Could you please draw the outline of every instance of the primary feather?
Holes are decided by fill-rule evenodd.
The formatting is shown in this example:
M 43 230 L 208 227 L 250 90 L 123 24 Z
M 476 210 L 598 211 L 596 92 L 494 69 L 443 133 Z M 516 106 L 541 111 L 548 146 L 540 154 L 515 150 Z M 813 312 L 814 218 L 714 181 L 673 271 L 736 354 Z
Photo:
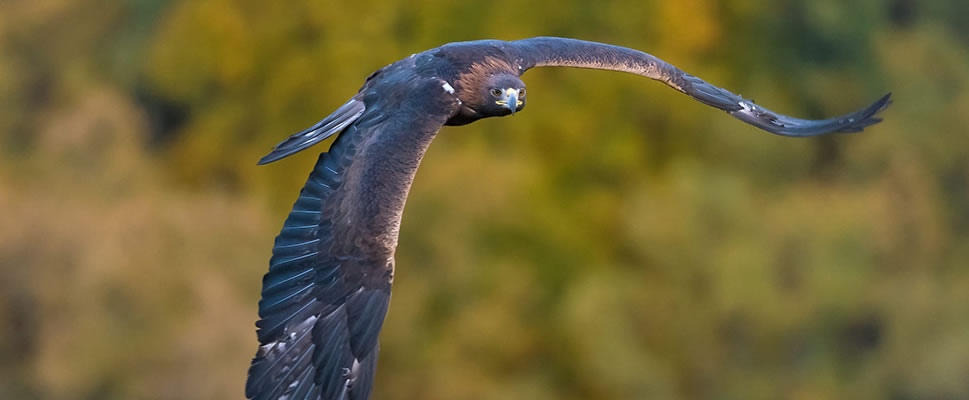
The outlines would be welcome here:
M 679 91 L 761 129 L 784 136 L 812 136 L 832 132 L 855 132 L 880 121 L 875 116 L 891 102 L 889 94 L 864 109 L 830 120 L 806 120 L 778 114 L 684 72 L 654 56 L 628 48 L 571 39 L 541 37 L 510 42 L 492 40 L 452 43 L 405 58 L 370 75 L 358 93 L 324 120 L 280 143 L 258 163 L 270 163 L 310 147 L 335 134 L 339 134 L 327 153 L 322 153 L 277 237 L 259 305 L 258 338 L 260 346 L 250 368 L 245 393 L 251 399 L 278 399 L 367 400 L 372 389 L 379 347 L 377 339 L 389 305 L 400 220 L 409 188 L 427 148 L 442 125 L 463 125 L 483 118 L 508 115 L 525 107 L 525 90 L 519 76 L 533 67 L 562 66 L 629 72 L 658 80 Z

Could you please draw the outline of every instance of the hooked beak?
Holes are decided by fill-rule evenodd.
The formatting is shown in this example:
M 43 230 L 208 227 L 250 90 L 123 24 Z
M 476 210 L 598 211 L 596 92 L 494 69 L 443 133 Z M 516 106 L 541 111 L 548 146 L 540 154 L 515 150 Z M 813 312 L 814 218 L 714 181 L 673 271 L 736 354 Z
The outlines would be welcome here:
M 510 110 L 512 116 L 514 115 L 520 102 L 518 99 L 519 93 L 517 89 L 509 88 L 504 90 L 504 92 L 499 101 L 495 103 L 505 107 Z

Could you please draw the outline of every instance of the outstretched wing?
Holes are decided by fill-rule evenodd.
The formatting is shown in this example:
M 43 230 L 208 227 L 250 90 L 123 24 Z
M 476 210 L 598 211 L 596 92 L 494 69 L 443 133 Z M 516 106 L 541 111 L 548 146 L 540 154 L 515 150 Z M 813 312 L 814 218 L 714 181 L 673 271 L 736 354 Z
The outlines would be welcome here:
M 538 37 L 510 42 L 510 48 L 518 55 L 522 73 L 532 67 L 551 66 L 561 66 L 619 71 L 636 74 L 660 81 L 677 90 L 703 103 L 725 111 L 736 118 L 769 132 L 785 136 L 813 136 L 833 132 L 857 132 L 868 126 L 881 121 L 876 115 L 891 102 L 889 93 L 863 109 L 835 118 L 820 120 L 809 120 L 796 118 L 773 112 L 722 88 L 710 84 L 675 67 L 658 58 L 643 52 L 623 47 L 572 39 L 548 37 Z
M 423 154 L 435 134 L 456 109 L 457 101 L 444 91 L 439 81 L 410 78 L 370 85 L 359 96 L 367 103 L 366 109 L 345 127 L 327 153 L 321 155 L 275 242 L 269 270 L 264 278 L 257 325 L 260 346 L 250 368 L 245 393 L 251 399 L 279 399 L 366 400 L 372 387 L 378 352 L 377 337 L 388 309 L 394 268 L 393 258 L 401 214 L 410 185 Z M 282 149 L 281 157 L 306 147 L 306 142 L 291 138 L 276 148 L 270 158 Z M 353 100 L 336 113 L 356 114 Z M 328 118 L 316 127 L 326 126 L 337 119 Z

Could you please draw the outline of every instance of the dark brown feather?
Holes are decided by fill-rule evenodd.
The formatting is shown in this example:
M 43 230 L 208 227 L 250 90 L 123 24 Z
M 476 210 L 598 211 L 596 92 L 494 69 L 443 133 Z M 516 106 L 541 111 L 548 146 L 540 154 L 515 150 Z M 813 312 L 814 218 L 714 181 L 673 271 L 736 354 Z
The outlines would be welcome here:
M 515 109 L 508 90 L 502 107 L 489 95 L 490 89 L 524 89 L 519 76 L 531 67 L 558 66 L 613 70 L 632 73 L 658 80 L 708 105 L 719 108 L 748 123 L 774 133 L 791 136 L 808 136 L 831 132 L 854 132 L 880 121 L 874 116 L 891 102 L 887 96 L 867 108 L 840 118 L 816 121 L 798 119 L 771 112 L 724 89 L 712 85 L 644 52 L 616 46 L 562 38 L 534 38 L 512 42 L 490 40 L 449 44 L 400 60 L 370 75 L 358 93 L 332 115 L 281 143 L 259 163 L 271 162 L 308 148 L 333 134 L 340 133 L 328 152 L 320 157 L 276 239 L 259 306 L 258 338 L 260 346 L 250 368 L 245 393 L 251 399 L 275 399 L 367 400 L 372 389 L 378 350 L 378 335 L 388 309 L 395 268 L 394 256 L 406 197 L 425 152 L 441 126 L 466 124 L 487 117 L 506 115 Z

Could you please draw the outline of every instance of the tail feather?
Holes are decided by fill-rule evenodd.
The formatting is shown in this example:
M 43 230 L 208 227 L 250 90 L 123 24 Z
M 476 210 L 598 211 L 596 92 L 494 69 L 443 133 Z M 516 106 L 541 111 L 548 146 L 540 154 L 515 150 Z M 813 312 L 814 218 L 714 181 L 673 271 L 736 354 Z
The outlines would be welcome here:
M 365 110 L 365 106 L 360 96 L 355 96 L 328 116 L 311 127 L 295 134 L 275 146 L 271 152 L 258 161 L 259 165 L 266 164 L 286 157 L 310 147 L 343 130 L 361 116 Z

